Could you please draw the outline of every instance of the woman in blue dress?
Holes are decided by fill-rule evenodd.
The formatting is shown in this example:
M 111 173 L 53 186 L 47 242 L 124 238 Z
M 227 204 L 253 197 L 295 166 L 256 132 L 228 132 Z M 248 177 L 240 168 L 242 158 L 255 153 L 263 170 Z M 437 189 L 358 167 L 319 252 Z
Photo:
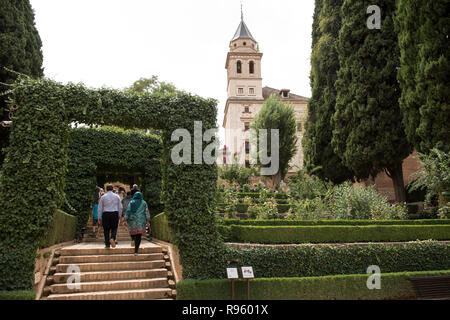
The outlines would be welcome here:
M 146 234 L 146 227 L 150 227 L 150 218 L 149 211 L 147 203 L 143 200 L 143 196 L 141 192 L 136 192 L 133 197 L 129 204 L 124 217 L 126 227 L 127 226 L 132 239 L 131 246 L 135 246 L 135 255 L 137 255 L 141 241 L 142 234 Z

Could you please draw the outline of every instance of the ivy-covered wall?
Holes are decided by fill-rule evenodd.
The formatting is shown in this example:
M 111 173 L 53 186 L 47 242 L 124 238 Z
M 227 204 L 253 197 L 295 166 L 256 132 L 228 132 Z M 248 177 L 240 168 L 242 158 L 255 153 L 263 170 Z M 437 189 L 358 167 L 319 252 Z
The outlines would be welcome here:
M 180 252 L 180 261 L 183 266 L 183 278 L 203 278 L 207 269 L 209 275 L 223 275 L 224 246 L 217 233 L 214 198 L 216 189 L 217 173 L 217 164 L 187 165 L 175 165 L 170 158 L 171 149 L 180 141 L 171 141 L 171 133 L 178 128 L 187 129 L 193 138 L 194 121 L 202 121 L 203 131 L 216 127 L 217 100 L 206 99 L 183 92 L 165 95 L 153 94 L 139 94 L 110 89 L 89 89 L 81 84 L 61 84 L 45 78 L 35 80 L 25 77 L 20 77 L 9 92 L 9 102 L 18 108 L 14 114 L 9 146 L 6 151 L 6 158 L 0 173 L 0 268 L 0 290 L 13 290 L 28 289 L 32 287 L 34 262 L 38 241 L 45 233 L 56 209 L 62 206 L 64 198 L 65 178 L 68 168 L 69 124 L 75 121 L 89 125 L 109 125 L 132 129 L 137 128 L 153 128 L 162 130 L 163 146 L 163 200 L 167 216 Z M 69 193 L 71 188 L 88 188 L 92 186 L 92 178 L 78 179 L 77 186 L 66 186 Z M 81 154 L 80 161 L 84 159 L 92 165 L 83 169 L 93 172 L 95 168 L 88 155 Z M 194 142 L 191 138 L 191 155 L 193 160 Z M 211 142 L 203 142 L 203 148 Z
M 90 213 L 93 200 L 93 191 L 96 184 L 101 185 L 105 182 L 111 182 L 136 176 L 142 177 L 140 187 L 144 193 L 144 198 L 149 205 L 151 212 L 160 210 L 161 176 L 160 160 L 162 145 L 160 138 L 137 131 L 126 131 L 122 129 L 107 127 L 97 129 L 81 127 L 83 128 L 74 128 L 69 131 L 69 159 L 65 190 L 67 201 L 64 205 L 65 211 L 78 216 L 77 235 L 80 235 L 81 228 L 86 225 Z M 75 208 L 75 212 L 70 207 Z

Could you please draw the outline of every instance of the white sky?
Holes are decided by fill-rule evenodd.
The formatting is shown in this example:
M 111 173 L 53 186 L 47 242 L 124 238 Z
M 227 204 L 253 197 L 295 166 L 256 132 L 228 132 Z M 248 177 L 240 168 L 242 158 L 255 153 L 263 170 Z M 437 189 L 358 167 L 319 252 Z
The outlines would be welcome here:
M 36 25 L 43 43 L 45 76 L 61 82 L 82 82 L 91 87 L 105 87 L 124 88 L 129 86 L 137 79 L 157 75 L 160 80 L 171 82 L 180 89 L 206 97 L 219 99 L 218 125 L 221 127 L 226 99 L 226 73 L 225 64 L 229 43 L 240 22 L 240 0 L 44 0 L 31 0 L 36 19 Z M 289 88 L 294 93 L 309 97 L 311 93 L 309 83 L 312 17 L 314 8 L 314 0 L 243 0 L 244 20 L 263 53 L 262 66 L 263 85 L 279 88 Z

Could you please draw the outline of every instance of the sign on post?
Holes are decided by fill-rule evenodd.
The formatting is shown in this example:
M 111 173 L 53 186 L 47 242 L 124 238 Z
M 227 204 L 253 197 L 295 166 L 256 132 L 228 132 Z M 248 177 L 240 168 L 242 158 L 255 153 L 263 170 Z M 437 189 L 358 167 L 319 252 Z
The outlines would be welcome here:
M 238 269 L 236 268 L 227 268 L 227 278 L 230 279 L 231 279 L 232 300 L 234 300 L 234 279 L 238 279 L 239 277 L 238 273 Z
M 247 279 L 247 300 L 250 300 L 250 279 L 253 279 L 254 277 L 253 268 L 251 267 L 243 267 L 241 268 L 242 272 L 242 275 L 244 279 Z

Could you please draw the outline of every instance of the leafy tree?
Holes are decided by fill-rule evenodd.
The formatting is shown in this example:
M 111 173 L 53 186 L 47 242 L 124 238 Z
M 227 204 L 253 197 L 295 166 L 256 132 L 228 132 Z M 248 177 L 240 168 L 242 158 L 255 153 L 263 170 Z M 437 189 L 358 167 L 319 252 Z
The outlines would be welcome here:
M 219 174 L 220 178 L 226 181 L 231 185 L 235 182 L 239 184 L 241 188 L 248 183 L 249 185 L 250 177 L 257 174 L 257 173 L 254 167 L 250 168 L 246 168 L 241 166 L 236 162 L 231 163 L 233 164 L 222 167 L 224 168 L 219 167 Z
M 418 151 L 427 153 L 431 148 L 437 148 L 446 152 L 450 151 L 450 86 L 450 70 L 448 37 L 450 26 L 448 14 L 448 0 L 423 1 L 419 0 L 399 0 L 396 14 L 395 25 L 398 35 L 401 63 L 398 78 L 402 90 L 400 100 L 400 107 L 403 113 L 403 119 L 408 139 Z
M 42 66 L 43 58 L 41 49 L 42 43 L 34 22 L 34 14 L 29 0 L 0 0 L 0 92 L 5 92 L 8 88 L 7 84 L 14 82 L 17 77 L 16 73 L 6 70 L 5 68 L 34 77 L 39 77 L 43 76 L 43 70 Z M 9 120 L 9 111 L 5 96 L 0 96 L 0 121 Z M 4 148 L 8 144 L 9 134 L 9 130 L 0 126 L 0 148 Z M 0 151 L 0 163 L 3 162 L 3 155 Z
M 313 44 L 311 58 L 311 73 L 310 77 L 312 92 L 312 96 L 308 104 L 308 117 L 305 128 L 305 134 L 302 141 L 304 156 L 304 165 L 309 173 L 319 167 L 319 170 L 315 170 L 315 174 L 322 179 L 328 179 L 338 184 L 353 177 L 353 172 L 343 165 L 341 159 L 336 155 L 330 142 L 332 137 L 331 118 L 335 111 L 336 91 L 334 86 L 339 68 L 338 56 L 336 46 L 341 23 L 340 9 L 344 0 L 317 0 L 313 26 Z
M 279 129 L 279 167 L 277 173 L 271 177 L 274 188 L 278 187 L 281 181 L 286 175 L 289 169 L 289 162 L 295 154 L 297 150 L 297 138 L 296 134 L 297 126 L 293 107 L 285 104 L 276 97 L 273 93 L 266 101 L 260 111 L 256 116 L 251 126 L 251 128 L 256 130 L 257 139 L 259 142 L 260 136 L 259 129 L 267 129 L 267 150 L 259 150 L 259 152 L 267 152 L 267 155 L 273 157 L 271 147 L 271 129 Z M 258 164 L 262 167 L 270 167 L 271 164 L 265 165 Z
M 395 0 L 381 0 L 376 3 L 382 11 L 381 29 L 369 29 L 366 24 L 367 17 L 366 10 L 372 3 L 368 1 L 344 0 L 342 8 L 342 26 L 339 34 L 338 45 L 338 52 L 340 67 L 336 84 L 337 95 L 336 102 L 336 110 L 332 120 L 333 130 L 332 144 L 336 153 L 341 157 L 345 165 L 353 171 L 358 179 L 366 179 L 374 176 L 384 169 L 393 182 L 396 201 L 404 202 L 406 198 L 402 169 L 402 161 L 411 153 L 412 149 L 407 140 L 402 122 L 402 115 L 398 103 L 400 90 L 396 77 L 399 64 L 399 52 L 397 35 L 394 30 L 393 17 L 395 10 Z
M 127 88 L 128 91 L 136 93 L 144 93 L 159 94 L 164 95 L 176 93 L 178 91 L 176 87 L 171 83 L 158 80 L 158 76 L 152 74 L 152 78 L 141 78 L 133 83 L 131 87 Z M 147 130 L 153 134 L 161 136 L 161 130 L 151 128 Z M 137 131 L 146 131 L 141 129 L 142 130 L 137 129 Z
M 413 178 L 416 178 L 412 184 L 411 191 L 417 190 L 425 187 L 427 191 L 426 198 L 426 202 L 430 203 L 435 196 L 439 199 L 439 206 L 443 206 L 447 204 L 448 201 L 445 196 L 449 194 L 450 190 L 450 153 L 446 153 L 435 148 L 430 150 L 429 154 L 425 154 L 419 153 L 419 157 L 424 168 L 423 170 L 415 173 Z
M 133 83 L 133 85 L 127 90 L 140 93 L 144 93 L 163 94 L 161 95 L 175 93 L 178 89 L 171 83 L 158 80 L 158 76 L 153 75 L 151 78 L 141 78 Z

